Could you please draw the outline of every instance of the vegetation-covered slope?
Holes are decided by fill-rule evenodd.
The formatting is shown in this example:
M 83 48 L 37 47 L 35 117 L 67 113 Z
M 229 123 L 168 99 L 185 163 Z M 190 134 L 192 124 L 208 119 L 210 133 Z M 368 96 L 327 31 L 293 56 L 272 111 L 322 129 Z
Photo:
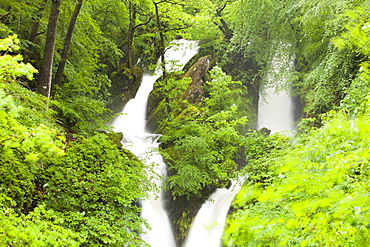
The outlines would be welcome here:
M 310 72 L 310 63 L 307 63 L 306 71 L 296 85 L 299 90 L 305 89 L 307 93 L 301 93 L 302 97 L 307 100 L 306 113 L 318 119 L 303 119 L 299 130 L 292 146 L 283 152 L 269 153 L 249 164 L 256 169 L 268 163 L 268 169 L 264 170 L 265 178 L 252 179 L 246 183 L 233 204 L 233 212 L 229 218 L 224 240 L 225 246 L 368 246 L 370 241 L 369 236 L 369 204 L 368 200 L 369 186 L 369 114 L 369 74 L 368 63 L 370 35 L 368 31 L 369 19 L 367 1 L 356 8 L 344 1 L 316 2 L 316 8 L 310 8 L 311 13 L 328 5 L 326 19 L 320 22 L 322 32 L 317 34 L 324 38 L 329 32 L 328 47 L 322 52 L 326 55 L 320 62 L 320 56 L 311 57 L 312 65 L 316 63 L 316 68 Z M 320 127 L 312 127 L 312 121 L 321 122 Z M 319 30 L 315 29 L 305 35 L 309 36 Z M 327 112 L 318 117 L 319 112 Z M 333 32 L 333 28 L 342 32 Z M 318 45 L 324 45 L 323 39 Z M 348 9 L 343 12 L 343 5 Z
M 23 77 L 31 79 L 35 69 L 29 64 L 24 64 L 20 55 L 13 56 L 6 53 L 16 52 L 19 40 L 13 36 L 9 38 L 0 40 L 0 69 L 1 86 L 0 91 L 0 206 L 0 245 L 5 246 L 87 246 L 99 245 L 120 246 L 128 242 L 133 245 L 140 245 L 141 241 L 136 234 L 143 231 L 142 219 L 138 216 L 139 208 L 136 204 L 139 197 L 145 197 L 148 189 L 142 163 L 136 157 L 113 142 L 114 134 L 97 133 L 106 119 L 100 119 L 94 122 L 84 118 L 78 119 L 79 128 L 66 129 L 65 118 L 56 111 L 61 109 L 61 102 L 48 99 L 25 88 L 22 84 Z M 75 133 L 68 135 L 66 131 Z

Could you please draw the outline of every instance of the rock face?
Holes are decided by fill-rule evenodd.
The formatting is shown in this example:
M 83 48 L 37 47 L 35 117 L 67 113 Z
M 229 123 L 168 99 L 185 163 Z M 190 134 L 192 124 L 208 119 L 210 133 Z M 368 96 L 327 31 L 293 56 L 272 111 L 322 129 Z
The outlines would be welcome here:
M 176 99 L 180 101 L 186 100 L 191 103 L 195 103 L 200 101 L 203 99 L 204 93 L 203 85 L 204 83 L 203 79 L 210 68 L 210 64 L 211 56 L 206 56 L 201 58 L 191 66 L 191 67 L 182 77 L 189 77 L 193 80 L 188 86 L 186 93 L 182 97 L 182 98 Z M 147 128 L 152 132 L 161 132 L 164 126 L 160 126 L 160 122 L 166 117 L 168 113 L 166 107 L 166 103 L 164 97 L 160 93 L 160 89 L 156 90 L 156 85 L 154 85 L 154 89 L 151 93 L 149 97 L 148 111 L 147 118 Z
M 206 56 L 201 58 L 185 73 L 184 77 L 188 77 L 192 78 L 192 82 L 189 85 L 189 87 L 186 94 L 185 95 L 186 98 L 189 102 L 194 103 L 203 98 L 204 94 L 203 83 L 204 83 L 203 78 L 206 74 L 208 71 L 210 67 L 211 56 Z
M 120 112 L 124 106 L 130 99 L 135 97 L 136 93 L 140 87 L 143 75 L 143 70 L 137 66 L 133 66 L 131 70 L 127 68 L 127 64 L 123 64 L 122 66 L 118 68 L 115 72 L 113 72 L 110 78 L 112 82 L 112 88 L 111 92 L 113 101 L 108 107 L 115 112 Z

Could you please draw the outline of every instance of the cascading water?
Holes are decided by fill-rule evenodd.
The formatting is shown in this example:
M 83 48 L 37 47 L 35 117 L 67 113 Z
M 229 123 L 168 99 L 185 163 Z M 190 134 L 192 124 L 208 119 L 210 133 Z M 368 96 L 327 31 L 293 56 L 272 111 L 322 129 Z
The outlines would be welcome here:
M 185 243 L 185 247 L 217 247 L 221 246 L 221 238 L 223 234 L 225 222 L 230 205 L 235 195 L 239 192 L 241 185 L 237 183 L 233 182 L 234 186 L 229 188 L 217 189 L 211 196 L 202 206 L 197 215 L 193 223 L 187 239 Z M 294 132 L 293 119 L 293 113 L 292 100 L 288 91 L 283 90 L 279 93 L 275 93 L 275 88 L 266 88 L 259 102 L 258 128 L 266 127 L 270 129 L 272 133 L 286 131 L 288 135 Z M 293 57 L 285 54 L 282 50 L 284 45 L 280 43 L 281 47 L 271 61 L 271 71 L 267 75 L 267 81 L 269 85 L 276 84 L 278 79 L 280 84 L 285 84 L 287 81 L 287 75 L 293 64 Z
M 148 97 L 153 88 L 153 83 L 163 74 L 158 69 L 154 75 L 148 74 L 144 75 L 142 83 L 134 99 L 132 99 L 127 103 L 122 112 L 126 114 L 118 117 L 113 121 L 112 125 L 116 132 L 123 132 L 126 148 L 133 152 L 136 156 L 143 159 L 148 165 L 156 163 L 155 170 L 158 175 L 154 182 L 161 188 L 162 178 L 166 176 L 166 167 L 161 156 L 154 151 L 159 145 L 158 141 L 159 135 L 145 132 L 146 113 Z M 202 207 L 199 211 L 193 223 L 187 239 L 185 243 L 185 247 L 220 247 L 226 218 L 230 205 L 234 197 L 240 189 L 241 185 L 233 180 L 233 185 L 228 189 L 225 188 L 216 190 Z M 267 88 L 264 92 L 264 100 L 260 100 L 259 106 L 258 123 L 258 128 L 266 127 L 272 130 L 272 132 L 289 131 L 294 131 L 293 124 L 292 101 L 287 90 L 276 94 L 274 88 Z M 176 246 L 169 219 L 164 207 L 163 196 L 161 191 L 158 197 L 154 194 L 149 199 L 141 202 L 142 208 L 142 216 L 148 223 L 152 229 L 145 235 L 141 236 L 151 247 L 174 247 Z M 182 40 L 176 42 L 172 49 L 166 50 L 166 60 L 171 61 L 178 60 L 180 64 L 184 64 L 196 54 L 198 48 L 196 42 Z M 289 56 L 282 56 L 281 54 L 275 56 L 272 60 L 272 68 L 273 72 L 268 74 L 267 79 L 268 83 L 271 84 L 277 79 L 273 76 L 278 74 L 287 68 L 286 64 L 292 63 Z M 278 61 L 283 58 L 283 62 Z
M 280 92 L 276 92 L 274 85 L 286 85 L 288 82 L 288 77 L 289 73 L 293 67 L 293 63 L 294 57 L 287 50 L 291 47 L 286 44 L 280 43 L 276 52 L 271 61 L 271 68 L 266 77 L 267 85 L 272 85 L 272 86 L 265 88 L 260 97 L 258 109 L 258 114 L 257 129 L 265 127 L 271 130 L 271 133 L 282 132 L 288 135 L 292 135 L 295 129 L 293 119 L 294 119 L 292 98 L 290 95 L 289 90 L 281 90 Z
M 132 99 L 127 103 L 121 112 L 126 114 L 118 117 L 113 121 L 112 125 L 115 131 L 124 133 L 124 141 L 125 147 L 138 157 L 142 159 L 148 165 L 155 164 L 154 169 L 159 176 L 153 181 L 161 188 L 162 179 L 160 177 L 166 177 L 166 166 L 160 154 L 154 151 L 159 145 L 158 141 L 159 135 L 145 132 L 146 113 L 148 97 L 153 88 L 154 83 L 162 74 L 159 68 L 154 75 L 148 74 L 144 75 L 142 83 L 134 99 Z M 176 246 L 169 219 L 164 207 L 163 195 L 161 190 L 158 197 L 153 193 L 148 200 L 141 201 L 142 211 L 141 217 L 146 219 L 149 225 L 152 229 L 146 234 L 140 237 L 153 247 L 174 247 Z M 177 40 L 173 44 L 166 52 L 166 61 L 176 61 L 181 65 L 177 68 L 172 67 L 167 70 L 177 69 L 182 69 L 181 64 L 184 66 L 186 62 L 192 58 L 196 54 L 198 49 L 197 42 L 193 41 Z
M 227 188 L 217 189 L 203 205 L 197 214 L 192 225 L 188 236 L 184 246 L 187 247 L 217 247 L 221 246 L 221 238 L 223 234 L 226 218 L 232 201 L 234 197 L 239 191 L 241 187 L 241 183 L 233 180 L 232 185 L 228 190 Z

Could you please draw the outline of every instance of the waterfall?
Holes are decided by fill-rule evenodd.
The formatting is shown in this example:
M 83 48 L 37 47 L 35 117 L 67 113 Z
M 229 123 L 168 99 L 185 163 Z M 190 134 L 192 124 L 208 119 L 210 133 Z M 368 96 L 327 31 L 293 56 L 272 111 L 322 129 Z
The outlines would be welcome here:
M 293 104 L 289 89 L 282 89 L 277 92 L 275 88 L 281 86 L 285 88 L 289 81 L 289 73 L 293 67 L 294 57 L 290 52 L 289 54 L 290 45 L 280 42 L 276 51 L 271 60 L 270 70 L 266 76 L 266 84 L 267 86 L 260 95 L 258 110 L 257 130 L 258 129 L 265 127 L 271 130 L 271 133 L 282 132 L 289 136 L 293 134 L 295 128 L 293 124 L 294 123 Z
M 185 243 L 184 247 L 217 247 L 221 246 L 221 238 L 223 234 L 224 230 L 225 223 L 228 211 L 234 197 L 239 191 L 241 187 L 241 181 L 233 181 L 231 186 L 228 190 L 227 188 L 217 189 L 203 205 L 197 214 L 191 227 L 189 234 Z
M 154 82 L 163 74 L 158 68 L 153 75 L 149 74 L 145 74 L 141 85 L 134 99 L 132 99 L 127 103 L 122 111 L 125 114 L 118 117 L 113 121 L 112 125 L 115 131 L 124 133 L 124 141 L 125 147 L 131 151 L 148 165 L 155 164 L 154 169 L 158 175 L 154 180 L 158 187 L 161 187 L 163 178 L 166 178 L 166 165 L 163 161 L 162 157 L 154 150 L 159 147 L 158 139 L 161 135 L 145 132 L 147 103 L 149 95 L 153 88 Z M 241 181 L 233 181 L 230 188 L 217 189 L 204 204 L 199 211 L 193 223 L 188 236 L 185 242 L 185 247 L 217 247 L 221 246 L 221 238 L 223 234 L 225 222 L 230 205 L 234 197 L 241 188 Z M 293 131 L 292 118 L 292 102 L 288 91 L 284 91 L 276 94 L 274 88 L 267 88 L 264 93 L 265 97 L 261 97 L 259 105 L 258 128 L 266 127 L 272 130 L 272 132 L 289 131 Z M 141 217 L 145 218 L 152 229 L 146 234 L 141 236 L 143 240 L 153 247 L 174 247 L 176 246 L 170 222 L 164 206 L 163 193 L 161 189 L 158 196 L 153 193 L 148 200 L 141 201 L 142 211 Z M 184 64 L 196 54 L 198 48 L 196 42 L 181 40 L 175 42 L 166 52 L 166 61 L 179 61 L 180 64 Z M 283 76 L 275 76 L 278 74 L 287 74 L 282 70 L 286 70 L 285 64 L 292 64 L 289 56 L 285 56 L 277 53 L 273 58 L 271 62 L 272 71 L 267 76 L 267 80 L 268 84 L 273 84 L 279 79 L 281 83 L 285 83 L 286 78 Z M 167 70 L 177 69 L 173 65 Z
M 197 214 L 193 223 L 186 241 L 184 247 L 218 247 L 222 246 L 221 240 L 224 230 L 225 222 L 230 205 L 234 197 L 239 191 L 241 187 L 241 182 L 237 183 L 234 181 L 232 186 L 228 189 L 217 189 L 203 205 Z M 260 98 L 259 104 L 258 123 L 258 128 L 267 127 L 272 133 L 284 131 L 289 135 L 294 132 L 293 119 L 293 110 L 292 101 L 288 90 L 283 90 L 276 94 L 274 87 L 270 87 L 265 89 Z M 288 80 L 288 74 L 293 65 L 293 57 L 285 53 L 285 48 L 290 47 L 281 43 L 275 55 L 271 61 L 271 70 L 267 75 L 267 85 L 275 85 L 279 84 L 284 85 Z
M 159 147 L 158 139 L 160 135 L 149 133 L 145 131 L 146 116 L 147 104 L 149 95 L 153 88 L 154 83 L 162 74 L 161 70 L 157 69 L 154 74 L 145 74 L 141 85 L 135 97 L 128 102 L 122 111 L 125 114 L 118 117 L 112 122 L 115 132 L 122 132 L 124 135 L 124 141 L 125 147 L 142 160 L 149 166 L 154 165 L 154 170 L 159 176 L 153 179 L 159 188 L 162 184 L 162 180 L 166 175 L 166 166 L 160 154 L 154 150 Z M 141 236 L 151 247 L 174 247 L 176 246 L 169 218 L 165 210 L 162 189 L 157 197 L 153 192 L 148 200 L 141 201 L 142 211 L 141 217 L 147 220 L 148 224 L 152 229 L 146 234 Z M 179 40 L 175 40 L 166 52 L 166 61 L 178 62 L 181 66 L 175 67 L 173 63 L 168 63 L 168 70 L 182 69 L 186 62 L 192 58 L 196 54 L 198 49 L 197 42 L 193 41 Z

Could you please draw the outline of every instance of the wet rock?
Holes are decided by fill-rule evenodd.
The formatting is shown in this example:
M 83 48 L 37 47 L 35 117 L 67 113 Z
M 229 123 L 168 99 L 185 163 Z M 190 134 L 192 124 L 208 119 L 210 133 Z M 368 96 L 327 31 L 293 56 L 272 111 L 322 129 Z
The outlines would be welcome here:
M 182 77 L 190 77 L 192 81 L 188 86 L 186 93 L 176 100 L 180 102 L 186 100 L 191 103 L 195 103 L 201 101 L 203 98 L 205 93 L 203 87 L 204 82 L 203 78 L 205 77 L 207 73 L 210 68 L 210 64 L 211 56 L 205 56 L 198 59 Z M 161 93 L 161 89 L 155 86 L 149 97 L 148 109 L 147 124 L 148 130 L 152 132 L 157 132 L 165 127 L 165 126 L 159 124 L 167 117 L 168 113 L 167 105 L 168 107 L 168 102 L 165 102 L 164 96 Z
M 142 79 L 143 75 L 143 70 L 137 66 L 133 66 L 131 70 L 127 68 L 126 64 L 121 65 L 115 72 L 113 72 L 110 78 L 112 82 L 112 87 L 111 92 L 113 101 L 108 107 L 115 112 L 120 112 L 124 106 L 130 99 L 134 98 L 141 84 Z
M 206 56 L 201 58 L 185 73 L 184 77 L 190 77 L 193 81 L 190 83 L 186 94 L 185 97 L 189 102 L 194 103 L 203 99 L 204 93 L 203 85 L 204 83 L 203 79 L 210 67 L 211 56 Z
M 270 136 L 271 130 L 265 127 L 264 127 L 259 130 L 258 131 L 260 134 L 268 136 L 269 134 Z

